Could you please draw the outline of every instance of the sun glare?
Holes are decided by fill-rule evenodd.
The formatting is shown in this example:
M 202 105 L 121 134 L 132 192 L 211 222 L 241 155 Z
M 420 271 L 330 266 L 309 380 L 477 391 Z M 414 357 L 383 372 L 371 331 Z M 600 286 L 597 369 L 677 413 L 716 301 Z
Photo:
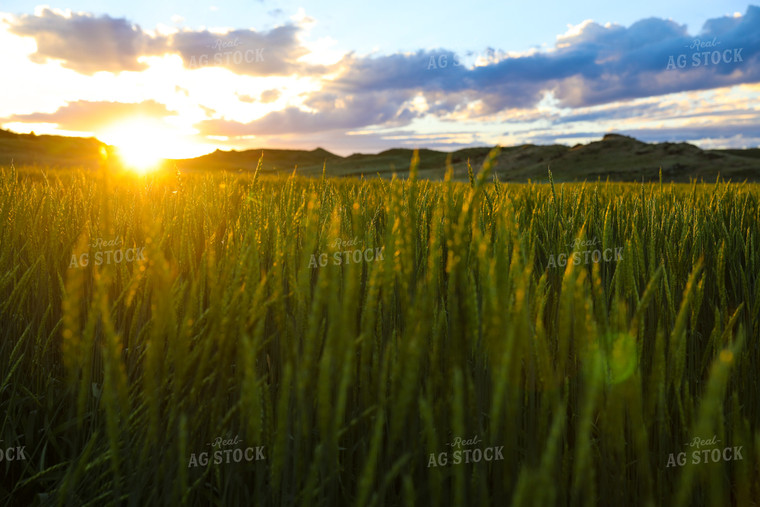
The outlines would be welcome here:
M 99 137 L 105 142 L 116 147 L 119 158 L 124 166 L 139 173 L 146 173 L 158 168 L 162 160 L 167 157 L 167 149 L 168 139 L 172 137 L 168 128 L 154 121 L 135 120 L 118 124 L 103 132 Z

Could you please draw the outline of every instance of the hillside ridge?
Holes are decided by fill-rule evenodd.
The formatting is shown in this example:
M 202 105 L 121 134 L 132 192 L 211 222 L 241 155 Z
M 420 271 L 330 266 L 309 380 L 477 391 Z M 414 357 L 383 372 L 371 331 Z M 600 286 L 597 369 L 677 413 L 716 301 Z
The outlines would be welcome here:
M 705 150 L 685 142 L 647 143 L 625 135 L 613 132 L 605 134 L 600 140 L 572 146 L 526 144 L 503 148 L 493 168 L 494 176 L 504 182 L 547 181 L 549 169 L 556 181 L 610 180 L 615 181 L 658 181 L 661 170 L 664 181 L 715 180 L 717 176 L 735 181 L 760 181 L 760 148 L 742 149 Z M 329 176 L 374 177 L 406 177 L 414 150 L 407 148 L 391 148 L 375 154 L 354 153 L 348 156 L 341 156 L 320 147 L 310 150 L 257 148 L 240 151 L 218 150 L 195 158 L 166 160 L 165 167 L 190 172 L 212 170 L 243 172 L 254 171 L 263 153 L 262 170 L 265 174 L 295 173 L 305 176 L 320 176 L 324 168 Z M 103 154 L 114 155 L 116 150 L 96 139 L 47 135 L 19 134 L 0 129 L 0 166 L 35 166 L 55 168 L 78 167 L 97 169 L 105 164 Z M 428 149 L 419 149 L 418 177 L 434 180 L 443 180 L 448 162 L 453 169 L 454 179 L 464 181 L 468 179 L 468 161 L 477 172 L 492 148 L 483 146 L 463 148 L 450 152 Z

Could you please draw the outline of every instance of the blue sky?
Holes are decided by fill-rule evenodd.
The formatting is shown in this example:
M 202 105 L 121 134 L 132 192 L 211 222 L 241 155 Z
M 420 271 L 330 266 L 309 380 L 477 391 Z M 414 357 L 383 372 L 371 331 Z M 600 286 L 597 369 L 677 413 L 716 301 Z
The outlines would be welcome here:
M 392 147 L 423 147 L 451 150 L 467 146 L 589 142 L 613 130 L 648 141 L 687 141 L 705 147 L 752 147 L 760 145 L 760 8 L 746 2 L 637 1 L 633 2 L 455 2 L 295 2 L 291 1 L 145 2 L 73 1 L 41 5 L 5 0 L 0 8 L 0 55 L 14 77 L 0 96 L 0 126 L 23 132 L 93 135 L 113 144 L 143 146 L 159 138 L 164 156 L 192 156 L 215 149 L 267 147 L 310 149 L 321 147 L 342 154 L 379 151 Z
M 378 49 L 385 52 L 405 51 L 427 48 L 445 47 L 458 51 L 479 51 L 490 46 L 513 50 L 523 50 L 544 44 L 553 45 L 556 35 L 565 31 L 568 24 L 577 25 L 587 19 L 592 19 L 602 24 L 610 22 L 627 26 L 641 19 L 652 17 L 669 18 L 686 25 L 691 33 L 696 33 L 707 19 L 747 11 L 747 1 L 725 1 L 695 2 L 691 0 L 640 0 L 629 2 L 575 1 L 571 2 L 471 0 L 467 2 L 445 2 L 435 1 L 415 2 L 396 0 L 377 2 L 313 1 L 308 3 L 293 1 L 220 1 L 211 3 L 202 1 L 140 1 L 118 2 L 101 0 L 36 3 L 14 0 L 5 0 L 2 11 L 16 13 L 31 13 L 37 5 L 127 18 L 147 29 L 160 23 L 173 25 L 172 16 L 184 17 L 182 25 L 192 28 L 215 26 L 248 27 L 264 30 L 285 22 L 301 9 L 319 22 L 313 33 L 316 37 L 333 37 L 343 49 L 366 53 Z

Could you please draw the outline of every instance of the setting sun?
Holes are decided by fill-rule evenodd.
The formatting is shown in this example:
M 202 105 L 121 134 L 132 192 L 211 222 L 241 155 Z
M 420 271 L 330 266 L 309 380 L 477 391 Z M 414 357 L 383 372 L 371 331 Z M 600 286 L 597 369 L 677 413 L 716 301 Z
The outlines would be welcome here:
M 168 129 L 156 121 L 136 119 L 115 125 L 101 134 L 102 139 L 107 143 L 116 147 L 118 155 L 124 166 L 140 173 L 145 173 L 156 169 L 162 160 L 167 157 L 167 139 L 171 133 Z
M 192 129 L 180 129 L 157 119 L 142 117 L 135 117 L 113 124 L 101 132 L 97 137 L 106 143 L 115 147 L 119 158 L 124 167 L 140 173 L 146 173 L 157 169 L 163 160 L 173 158 L 185 158 L 199 156 L 207 148 L 191 139 L 193 133 Z

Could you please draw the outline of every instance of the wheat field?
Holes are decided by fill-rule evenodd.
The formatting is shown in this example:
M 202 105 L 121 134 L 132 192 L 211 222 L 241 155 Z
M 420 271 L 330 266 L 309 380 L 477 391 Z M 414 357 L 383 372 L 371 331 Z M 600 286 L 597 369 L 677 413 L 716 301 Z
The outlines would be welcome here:
M 408 178 L 362 179 L 275 177 L 262 173 L 163 173 L 137 177 L 105 172 L 5 168 L 0 169 L 0 414 L 0 447 L 24 447 L 25 460 L 0 461 L 0 501 L 20 505 L 470 505 L 676 505 L 757 505 L 760 489 L 760 186 L 743 183 L 643 184 L 598 182 L 502 184 L 491 175 L 491 158 L 464 183 L 418 180 L 413 159 Z

